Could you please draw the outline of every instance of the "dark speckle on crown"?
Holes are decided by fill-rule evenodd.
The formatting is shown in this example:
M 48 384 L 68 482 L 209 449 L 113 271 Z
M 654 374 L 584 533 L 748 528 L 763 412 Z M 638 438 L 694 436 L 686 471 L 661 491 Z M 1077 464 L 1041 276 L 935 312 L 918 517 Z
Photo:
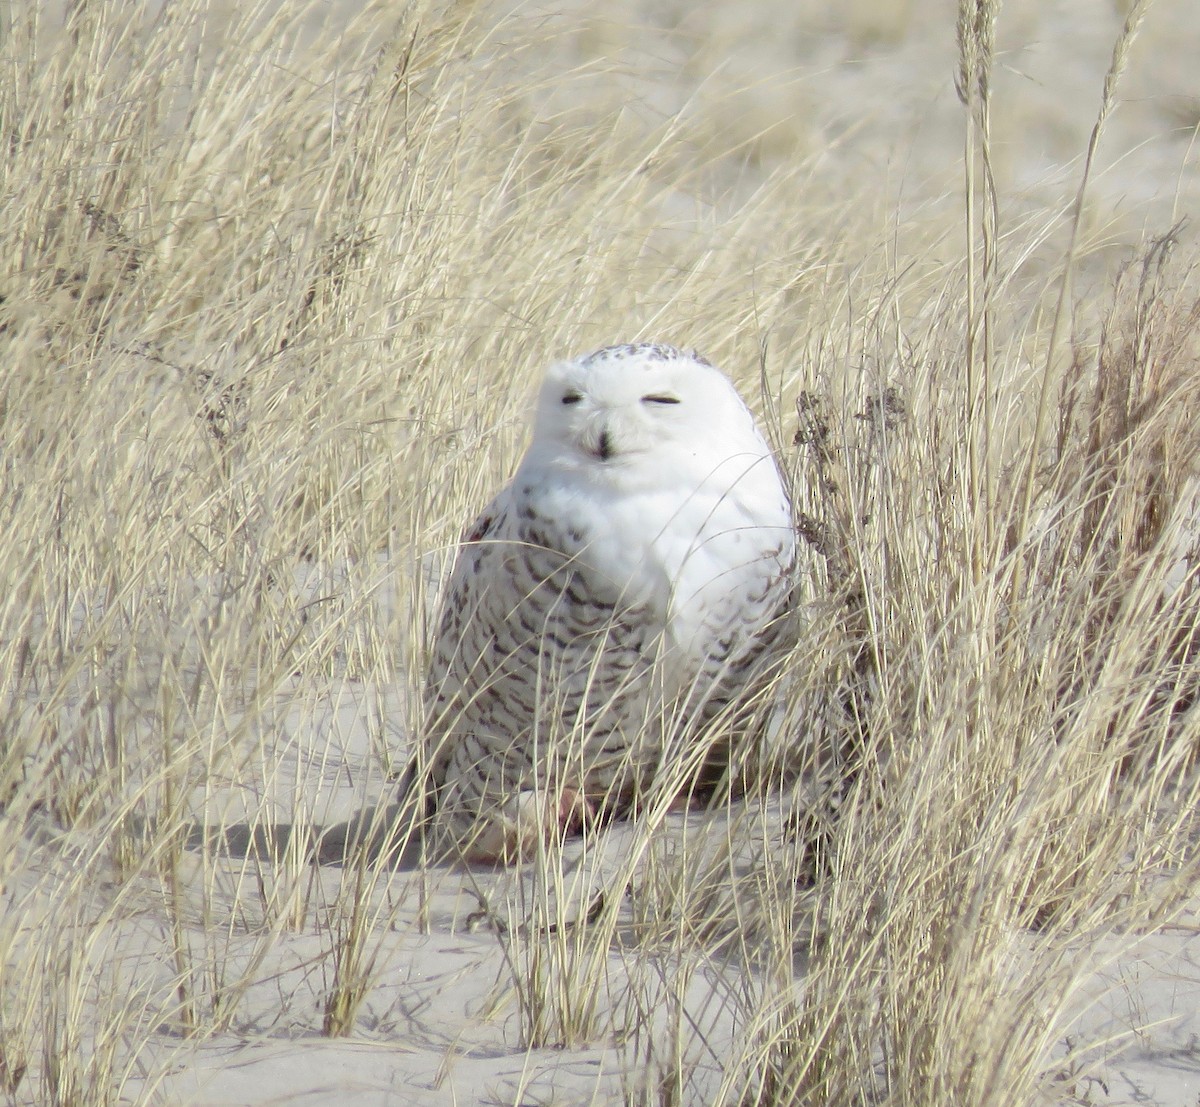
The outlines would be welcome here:
M 592 352 L 581 359 L 581 363 L 586 366 L 605 360 L 621 360 L 637 355 L 647 356 L 657 361 L 692 360 L 711 367 L 711 363 L 694 351 L 688 352 L 667 344 L 645 342 L 611 345 Z

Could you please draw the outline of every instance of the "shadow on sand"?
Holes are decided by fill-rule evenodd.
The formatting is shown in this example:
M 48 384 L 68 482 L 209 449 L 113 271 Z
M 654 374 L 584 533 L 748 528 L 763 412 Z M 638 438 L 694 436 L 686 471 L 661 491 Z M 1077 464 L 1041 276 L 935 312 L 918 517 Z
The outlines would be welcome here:
M 275 864 L 287 860 L 339 866 L 363 860 L 370 864 L 388 865 L 399 871 L 413 871 L 433 861 L 427 854 L 422 858 L 423 827 L 414 819 L 411 804 L 383 803 L 364 808 L 347 821 L 328 825 L 253 822 L 216 826 L 193 825 L 189 829 L 185 847 L 195 850 L 205 849 L 234 858 L 252 858 Z

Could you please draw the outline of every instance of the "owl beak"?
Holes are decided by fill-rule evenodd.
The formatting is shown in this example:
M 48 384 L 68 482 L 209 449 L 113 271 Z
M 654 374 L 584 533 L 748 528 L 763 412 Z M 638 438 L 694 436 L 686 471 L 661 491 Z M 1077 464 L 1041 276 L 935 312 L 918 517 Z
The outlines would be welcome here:
M 588 455 L 602 461 L 609 461 L 616 453 L 614 436 L 606 425 L 602 423 L 598 427 L 594 425 L 588 428 L 582 436 L 581 445 Z

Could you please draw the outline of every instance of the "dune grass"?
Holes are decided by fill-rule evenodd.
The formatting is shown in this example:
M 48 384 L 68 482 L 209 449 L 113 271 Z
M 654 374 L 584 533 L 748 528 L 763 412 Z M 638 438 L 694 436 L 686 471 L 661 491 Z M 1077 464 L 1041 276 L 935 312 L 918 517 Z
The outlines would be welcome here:
M 206 5 L 76 0 L 59 24 L 33 6 L 8 8 L 0 73 L 0 443 L 0 728 L 0 1100 L 68 1105 L 164 1102 L 167 1077 L 223 1033 L 342 1037 L 365 1033 L 364 1007 L 402 960 L 395 941 L 481 927 L 498 965 L 478 1017 L 516 1010 L 513 1051 L 611 1042 L 625 1064 L 621 1095 L 633 1104 L 1026 1104 L 1069 1097 L 1093 1056 L 1061 1050 L 1090 953 L 1171 918 L 1194 880 L 1196 629 L 1196 253 L 1175 229 L 1130 252 L 1104 307 L 1076 303 L 1070 275 L 1085 251 L 1086 179 L 1067 223 L 1005 222 L 988 166 L 990 6 L 965 5 L 959 21 L 969 198 L 943 226 L 897 224 L 869 188 L 854 192 L 801 157 L 772 169 L 747 162 L 743 138 L 717 147 L 704 115 L 588 112 L 587 89 L 637 76 L 580 65 L 544 85 L 533 62 L 548 28 L 466 5 L 368 6 L 346 25 L 319 6 L 263 4 L 206 19 Z M 423 652 L 437 585 L 464 524 L 506 477 L 523 444 L 530 389 L 546 362 L 616 340 L 655 338 L 697 348 L 734 375 L 763 418 L 791 481 L 806 551 L 803 631 L 787 670 L 764 788 L 698 831 L 666 833 L 664 810 L 623 831 L 624 850 L 546 851 L 511 883 L 467 876 L 478 910 L 436 898 L 456 873 L 404 864 L 414 813 L 395 807 L 394 783 L 419 720 Z M 1105 83 L 1088 167 L 1144 6 L 1135 4 Z

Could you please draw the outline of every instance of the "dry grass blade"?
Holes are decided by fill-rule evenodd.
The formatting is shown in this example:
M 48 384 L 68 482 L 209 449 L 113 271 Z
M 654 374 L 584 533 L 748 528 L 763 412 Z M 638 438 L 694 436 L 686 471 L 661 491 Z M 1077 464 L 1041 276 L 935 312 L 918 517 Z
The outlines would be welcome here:
M 1023 535 L 1029 525 L 1037 474 L 1041 461 L 1042 442 L 1055 382 L 1061 371 L 1061 360 L 1065 339 L 1064 332 L 1073 293 L 1073 278 L 1085 204 L 1101 138 L 1110 115 L 1116 106 L 1116 87 L 1126 67 L 1130 50 L 1150 4 L 1150 0 L 1136 0 L 1130 6 L 1120 33 L 1114 43 L 1111 61 L 1104 79 L 1100 108 L 1090 134 L 1080 179 L 1070 211 L 1069 237 L 1064 256 L 1058 292 L 1046 347 L 1046 361 L 1041 377 L 1041 388 L 1035 409 L 1035 418 L 1022 498 L 1015 521 L 1017 535 Z M 1019 573 L 1016 580 L 1018 588 L 1022 581 Z

